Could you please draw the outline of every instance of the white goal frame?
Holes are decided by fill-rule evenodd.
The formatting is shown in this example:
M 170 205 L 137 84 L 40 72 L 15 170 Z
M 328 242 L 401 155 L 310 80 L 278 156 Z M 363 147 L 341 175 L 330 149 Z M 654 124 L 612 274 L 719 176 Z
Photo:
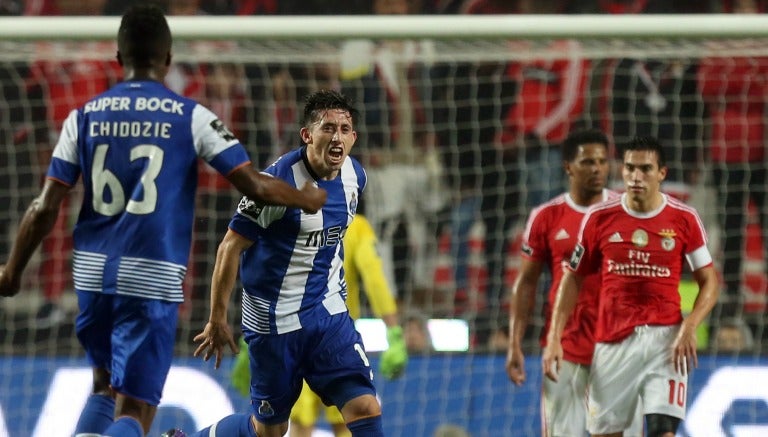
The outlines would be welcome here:
M 493 38 L 646 38 L 741 38 L 768 37 L 768 14 L 713 14 L 699 15 L 687 14 L 671 15 L 654 15 L 468 15 L 360 16 L 221 16 L 168 17 L 175 39 L 223 39 L 228 40 L 251 39 L 297 39 L 308 40 L 344 38 L 435 38 L 458 39 Z M 79 39 L 109 39 L 114 37 L 119 26 L 119 17 L 0 17 L 0 40 Z

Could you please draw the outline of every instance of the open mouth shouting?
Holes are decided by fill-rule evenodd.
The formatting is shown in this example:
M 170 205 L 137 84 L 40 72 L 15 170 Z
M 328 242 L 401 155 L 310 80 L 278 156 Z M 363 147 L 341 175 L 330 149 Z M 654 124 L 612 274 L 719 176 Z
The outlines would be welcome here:
M 343 162 L 344 156 L 344 148 L 341 146 L 331 146 L 328 153 L 330 163 L 334 165 L 339 165 Z

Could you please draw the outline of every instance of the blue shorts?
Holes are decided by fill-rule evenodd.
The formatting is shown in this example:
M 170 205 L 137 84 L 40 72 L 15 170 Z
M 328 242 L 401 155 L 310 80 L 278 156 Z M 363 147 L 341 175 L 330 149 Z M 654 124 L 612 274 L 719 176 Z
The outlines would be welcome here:
M 91 366 L 111 371 L 111 388 L 120 393 L 141 400 L 155 406 L 159 404 L 164 386 L 173 358 L 178 312 L 178 303 L 101 293 L 77 291 L 79 310 L 75 327 L 77 337 L 84 348 Z
M 279 335 L 258 334 L 244 329 L 245 340 L 248 344 L 251 374 L 251 400 L 253 412 L 259 421 L 266 424 L 279 424 L 287 421 L 292 407 L 301 392 L 303 378 L 321 398 L 326 405 L 335 405 L 341 408 L 347 401 L 365 394 L 376 395 L 373 383 L 373 373 L 363 347 L 362 339 L 347 312 L 320 319 L 315 326 L 306 326 L 299 330 Z

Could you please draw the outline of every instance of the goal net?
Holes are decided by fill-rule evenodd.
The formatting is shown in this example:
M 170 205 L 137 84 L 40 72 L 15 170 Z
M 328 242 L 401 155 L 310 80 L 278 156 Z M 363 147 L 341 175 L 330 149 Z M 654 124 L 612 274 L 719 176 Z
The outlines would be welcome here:
M 662 189 L 697 207 L 710 235 L 710 250 L 721 273 L 722 303 L 699 331 L 699 368 L 692 374 L 688 395 L 689 418 L 679 433 L 687 436 L 768 434 L 768 372 L 765 356 L 767 167 L 768 23 L 764 17 L 714 16 L 632 17 L 329 17 L 173 18 L 174 58 L 166 83 L 173 90 L 209 106 L 245 144 L 258 168 L 300 144 L 298 119 L 306 93 L 322 88 L 340 89 L 353 98 L 361 112 L 353 154 L 365 164 L 369 178 L 362 209 L 378 234 L 380 252 L 413 349 L 405 376 L 392 382 L 376 376 L 385 416 L 386 436 L 435 436 L 453 426 L 473 436 L 540 436 L 540 346 L 547 282 L 544 277 L 526 341 L 528 381 L 520 388 L 510 384 L 504 369 L 509 292 L 519 267 L 521 230 L 532 207 L 563 191 L 565 182 L 558 145 L 575 128 L 602 128 L 617 146 L 637 135 L 656 135 L 666 147 L 669 175 Z M 22 214 L 39 190 L 63 120 L 69 111 L 121 79 L 113 38 L 119 23 L 114 18 L 0 19 L 0 261 L 7 255 Z M 90 370 L 72 328 L 77 309 L 71 278 L 71 229 L 79 211 L 80 187 L 66 200 L 58 222 L 28 266 L 20 295 L 0 302 L 0 435 L 70 435 L 90 388 Z M 190 431 L 207 425 L 234 410 L 245 411 L 249 403 L 228 385 L 230 359 L 219 370 L 192 358 L 192 339 L 207 321 L 210 278 L 217 247 L 240 196 L 208 166 L 200 164 L 193 245 L 180 315 L 176 359 L 151 436 L 175 425 Z M 368 308 L 361 323 L 375 366 L 381 331 Z M 692 308 L 697 289 L 688 276 L 681 287 L 684 313 Z M 239 329 L 239 297 L 236 292 L 229 320 Z M 620 166 L 615 166 L 611 185 L 621 190 Z

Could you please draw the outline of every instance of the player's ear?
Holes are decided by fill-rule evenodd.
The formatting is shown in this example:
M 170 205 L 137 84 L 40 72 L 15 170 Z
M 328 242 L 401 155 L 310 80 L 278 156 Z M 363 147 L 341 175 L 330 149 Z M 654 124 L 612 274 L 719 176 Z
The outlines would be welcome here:
M 171 52 L 169 51 L 166 56 L 165 65 L 166 67 L 170 66 L 172 58 Z
M 563 160 L 562 163 L 562 167 L 564 171 L 567 176 L 571 176 L 572 174 L 569 161 Z
M 122 55 L 121 57 L 120 51 L 117 51 L 116 54 L 116 58 L 119 65 L 121 66 L 125 65 L 123 63 Z
M 311 141 L 311 134 L 308 128 L 304 127 L 303 126 L 300 130 L 300 136 L 302 140 L 305 144 L 309 144 Z
M 668 168 L 667 166 L 663 166 L 659 168 L 659 171 L 660 181 L 664 181 L 668 172 Z

